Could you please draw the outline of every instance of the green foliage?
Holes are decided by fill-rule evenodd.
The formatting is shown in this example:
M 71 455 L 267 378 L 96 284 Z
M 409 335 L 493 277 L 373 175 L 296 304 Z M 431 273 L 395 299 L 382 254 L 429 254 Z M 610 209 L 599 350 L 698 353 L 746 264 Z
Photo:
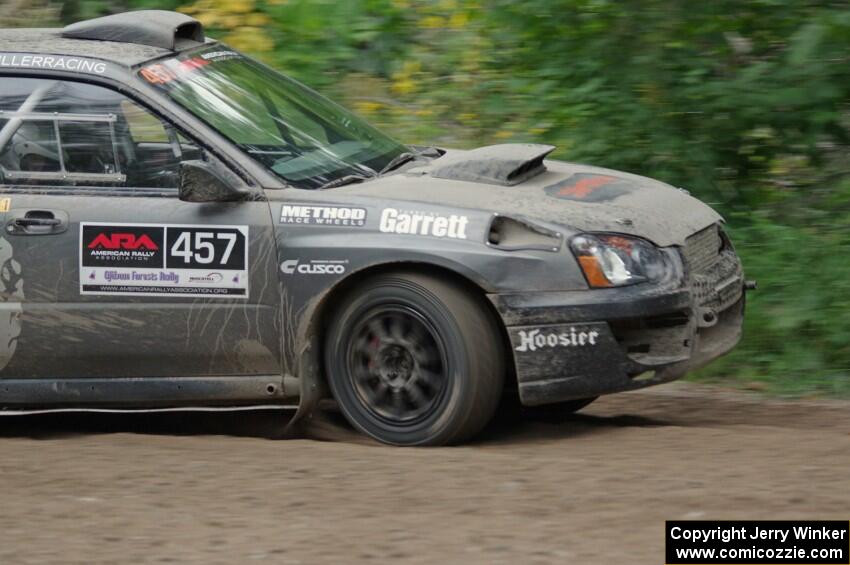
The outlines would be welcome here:
M 48 0 L 7 0 L 4 2 L 0 2 L 0 27 L 47 26 L 51 25 L 59 15 L 59 7 Z
M 699 378 L 722 382 L 732 378 L 737 382 L 786 394 L 804 394 L 817 393 L 850 396 L 850 281 L 848 263 L 850 252 L 850 214 L 845 213 L 823 224 L 800 226 L 781 224 L 765 213 L 735 214 L 730 218 L 738 249 L 742 256 L 749 276 L 759 279 L 759 290 L 748 295 L 744 343 L 733 353 L 702 371 Z M 850 190 L 850 183 L 845 183 L 841 190 Z
M 844 2 L 825 0 L 711 0 L 400 0 L 199 0 L 181 5 L 167 0 L 75 1 L 62 12 L 65 19 L 134 7 L 178 7 L 203 19 L 214 35 L 254 54 L 350 106 L 405 141 L 468 147 L 507 141 L 536 141 L 558 145 L 557 157 L 633 171 L 686 187 L 726 215 L 750 277 L 759 279 L 761 289 L 750 296 L 745 340 L 733 354 L 702 372 L 701 378 L 734 380 L 789 393 L 817 392 L 850 395 L 850 153 L 850 7 Z

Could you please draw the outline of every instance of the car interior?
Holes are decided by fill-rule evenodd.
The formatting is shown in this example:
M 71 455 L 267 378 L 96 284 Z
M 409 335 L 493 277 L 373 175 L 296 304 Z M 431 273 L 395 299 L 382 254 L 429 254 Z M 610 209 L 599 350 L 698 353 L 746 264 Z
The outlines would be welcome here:
M 89 84 L 41 79 L 0 77 L 0 178 L 0 182 L 11 184 L 62 186 L 104 186 L 138 188 L 175 189 L 179 186 L 179 165 L 181 161 L 199 158 L 201 151 L 177 132 L 174 128 L 123 95 L 105 88 Z

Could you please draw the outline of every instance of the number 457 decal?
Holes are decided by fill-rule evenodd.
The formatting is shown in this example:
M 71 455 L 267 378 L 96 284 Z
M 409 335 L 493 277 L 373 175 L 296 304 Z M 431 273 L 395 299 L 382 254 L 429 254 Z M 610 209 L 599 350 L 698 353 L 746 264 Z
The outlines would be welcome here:
M 87 295 L 138 296 L 161 296 L 211 298 L 248 298 L 250 286 L 248 265 L 249 245 L 249 226 L 136 224 L 94 223 L 80 222 L 80 292 Z
M 237 227 L 230 228 L 218 227 L 214 228 L 196 227 L 167 227 L 167 240 L 169 244 L 166 256 L 166 268 L 178 269 L 183 268 L 209 268 L 225 270 L 246 270 L 247 228 Z
M 193 262 L 203 265 L 213 265 L 217 260 L 222 264 L 227 264 L 237 243 L 238 234 L 232 233 L 194 232 L 194 245 L 192 239 L 192 234 L 188 232 L 182 232 L 174 243 L 170 253 L 172 257 L 182 257 L 186 266 Z M 217 257 L 216 239 L 226 242 L 221 258 Z

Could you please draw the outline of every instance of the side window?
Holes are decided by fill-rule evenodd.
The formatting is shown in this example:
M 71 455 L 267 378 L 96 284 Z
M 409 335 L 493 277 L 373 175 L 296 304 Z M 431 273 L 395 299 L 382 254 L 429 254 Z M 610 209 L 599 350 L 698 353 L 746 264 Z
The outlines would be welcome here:
M 164 125 L 160 120 L 130 100 L 123 100 L 121 103 L 121 111 L 126 119 L 130 135 L 136 143 L 140 143 L 144 142 L 157 143 L 169 143 L 168 135 Z
M 169 125 L 119 93 L 99 86 L 60 80 L 0 77 L 0 183 L 47 186 L 87 186 L 174 189 L 178 187 L 179 163 L 185 159 L 199 158 L 200 150 L 187 142 Z

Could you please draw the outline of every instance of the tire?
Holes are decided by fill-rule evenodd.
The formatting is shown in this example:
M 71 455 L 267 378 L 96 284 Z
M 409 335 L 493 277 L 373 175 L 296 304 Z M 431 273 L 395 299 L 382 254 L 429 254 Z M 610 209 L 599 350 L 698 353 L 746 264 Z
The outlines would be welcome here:
M 503 343 L 499 326 L 481 298 L 457 284 L 419 273 L 401 272 L 376 276 L 360 284 L 342 300 L 330 324 L 324 348 L 325 368 L 331 390 L 343 414 L 354 427 L 382 443 L 404 446 L 429 446 L 459 443 L 478 433 L 492 418 L 501 396 L 505 370 Z

